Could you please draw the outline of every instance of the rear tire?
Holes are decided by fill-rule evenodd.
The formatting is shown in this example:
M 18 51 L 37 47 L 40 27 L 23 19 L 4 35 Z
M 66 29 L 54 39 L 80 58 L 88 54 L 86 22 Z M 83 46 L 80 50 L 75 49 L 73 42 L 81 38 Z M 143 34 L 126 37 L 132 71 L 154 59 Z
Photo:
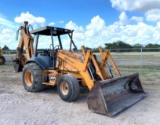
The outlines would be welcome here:
M 78 98 L 80 91 L 80 87 L 77 79 L 73 76 L 69 74 L 67 74 L 62 76 L 61 76 L 58 81 L 57 85 L 57 89 L 58 93 L 62 100 L 70 102 L 76 100 Z
M 26 91 L 31 92 L 38 92 L 42 90 L 43 88 L 44 90 L 45 85 L 42 84 L 42 68 L 38 65 L 35 63 L 29 63 L 27 64 L 26 64 L 23 70 L 22 77 L 22 79 L 23 85 Z
M 4 56 L 0 56 L 0 65 L 4 65 L 6 60 L 5 60 Z

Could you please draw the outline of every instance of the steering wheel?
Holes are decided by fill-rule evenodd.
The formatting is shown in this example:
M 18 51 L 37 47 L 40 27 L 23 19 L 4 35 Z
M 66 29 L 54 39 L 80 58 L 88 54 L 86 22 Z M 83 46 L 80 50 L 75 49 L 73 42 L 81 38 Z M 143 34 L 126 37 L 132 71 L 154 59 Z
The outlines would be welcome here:
M 54 50 L 59 50 L 60 49 L 60 45 L 56 45 L 54 48 Z

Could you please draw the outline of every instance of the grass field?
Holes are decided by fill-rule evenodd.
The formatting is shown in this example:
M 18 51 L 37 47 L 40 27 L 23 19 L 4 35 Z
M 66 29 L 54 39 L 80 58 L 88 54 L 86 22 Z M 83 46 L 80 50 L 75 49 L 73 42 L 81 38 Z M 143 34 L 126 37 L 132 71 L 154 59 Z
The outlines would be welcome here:
M 133 69 L 131 68 L 136 69 L 134 68 L 139 69 L 140 67 L 140 69 L 144 68 L 142 69 L 151 69 L 160 70 L 160 52 L 142 52 L 144 53 L 136 52 L 118 52 L 120 53 L 111 52 L 111 54 L 114 60 L 119 68 L 128 68 Z M 100 55 L 98 54 L 97 54 L 98 56 Z
M 115 52 L 111 52 L 111 54 L 114 60 L 122 75 L 130 74 L 136 72 L 138 72 L 140 76 L 143 80 L 143 78 L 150 80 L 148 81 L 153 81 L 160 77 L 160 52 L 142 52 L 144 53 L 136 52 L 118 52 L 120 53 Z M 100 59 L 100 54 L 98 53 L 95 54 L 99 57 L 97 58 Z
M 160 60 L 160 52 L 141 52 L 143 53 L 139 52 L 110 52 L 113 58 L 116 59 L 121 59 L 119 58 L 126 59 L 140 59 L 141 55 L 143 55 L 141 56 L 145 59 L 155 59 L 159 58 Z M 96 55 L 101 55 L 98 53 L 96 53 Z

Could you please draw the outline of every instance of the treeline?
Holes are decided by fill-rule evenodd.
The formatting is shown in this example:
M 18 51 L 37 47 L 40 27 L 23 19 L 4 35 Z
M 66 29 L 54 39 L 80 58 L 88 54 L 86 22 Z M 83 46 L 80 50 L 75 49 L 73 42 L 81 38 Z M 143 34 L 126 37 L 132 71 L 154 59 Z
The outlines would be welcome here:
M 105 47 L 102 49 L 107 49 L 113 52 L 130 52 L 137 51 L 141 51 L 142 48 L 144 52 L 146 51 L 150 52 L 151 51 L 157 52 L 158 50 L 160 53 L 160 44 L 154 44 L 150 43 L 144 46 L 141 44 L 130 45 L 130 44 L 124 42 L 119 40 L 119 41 L 111 43 L 105 43 Z M 97 45 L 97 48 L 85 47 L 86 50 L 91 50 L 95 52 L 99 52 L 98 47 Z M 5 47 L 1 48 L 5 51 L 10 50 L 8 46 L 6 45 L 3 46 Z M 41 49 L 42 52 L 44 49 Z M 81 49 L 78 50 L 81 51 Z
M 144 46 L 142 44 L 138 44 L 132 45 L 126 43 L 122 41 L 116 41 L 118 42 L 109 43 L 105 43 L 105 49 L 108 49 L 113 52 L 122 52 L 120 51 L 127 52 L 137 51 L 141 51 L 145 52 L 146 51 L 148 52 L 155 51 L 153 52 L 160 51 L 160 45 L 158 44 L 154 44 L 150 43 Z
M 134 52 L 138 51 L 136 52 L 143 51 L 141 50 L 142 48 L 144 53 L 146 51 L 149 52 L 153 51 L 155 52 L 159 51 L 160 53 L 160 45 L 158 44 L 154 44 L 150 43 L 144 46 L 142 44 L 138 44 L 132 45 L 126 43 L 122 41 L 116 41 L 118 42 L 109 43 L 105 43 L 105 47 L 102 49 L 107 49 L 113 52 L 133 52 L 134 50 Z M 98 48 L 94 48 L 86 47 L 86 50 L 91 50 L 95 52 L 98 52 L 99 51 Z
M 142 48 L 140 47 L 147 48 L 160 48 L 160 45 L 158 44 L 154 44 L 150 43 L 145 46 L 144 46 L 140 44 L 131 45 L 126 43 L 122 41 L 116 41 L 118 42 L 109 43 L 105 43 L 105 48 L 108 49 L 119 49 L 132 48 Z

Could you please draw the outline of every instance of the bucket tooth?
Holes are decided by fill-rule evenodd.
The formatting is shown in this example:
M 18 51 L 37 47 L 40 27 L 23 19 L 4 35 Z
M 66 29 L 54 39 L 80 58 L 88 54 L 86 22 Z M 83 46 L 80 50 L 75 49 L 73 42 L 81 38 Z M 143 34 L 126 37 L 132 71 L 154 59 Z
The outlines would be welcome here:
M 90 92 L 88 96 L 87 102 L 88 104 L 88 108 L 94 112 L 110 116 L 113 116 L 121 112 L 131 106 L 145 97 L 146 95 L 142 87 L 141 82 L 140 82 L 138 73 L 134 73 L 134 74 L 127 75 L 110 79 L 99 81 L 96 82 L 94 87 L 93 88 Z

